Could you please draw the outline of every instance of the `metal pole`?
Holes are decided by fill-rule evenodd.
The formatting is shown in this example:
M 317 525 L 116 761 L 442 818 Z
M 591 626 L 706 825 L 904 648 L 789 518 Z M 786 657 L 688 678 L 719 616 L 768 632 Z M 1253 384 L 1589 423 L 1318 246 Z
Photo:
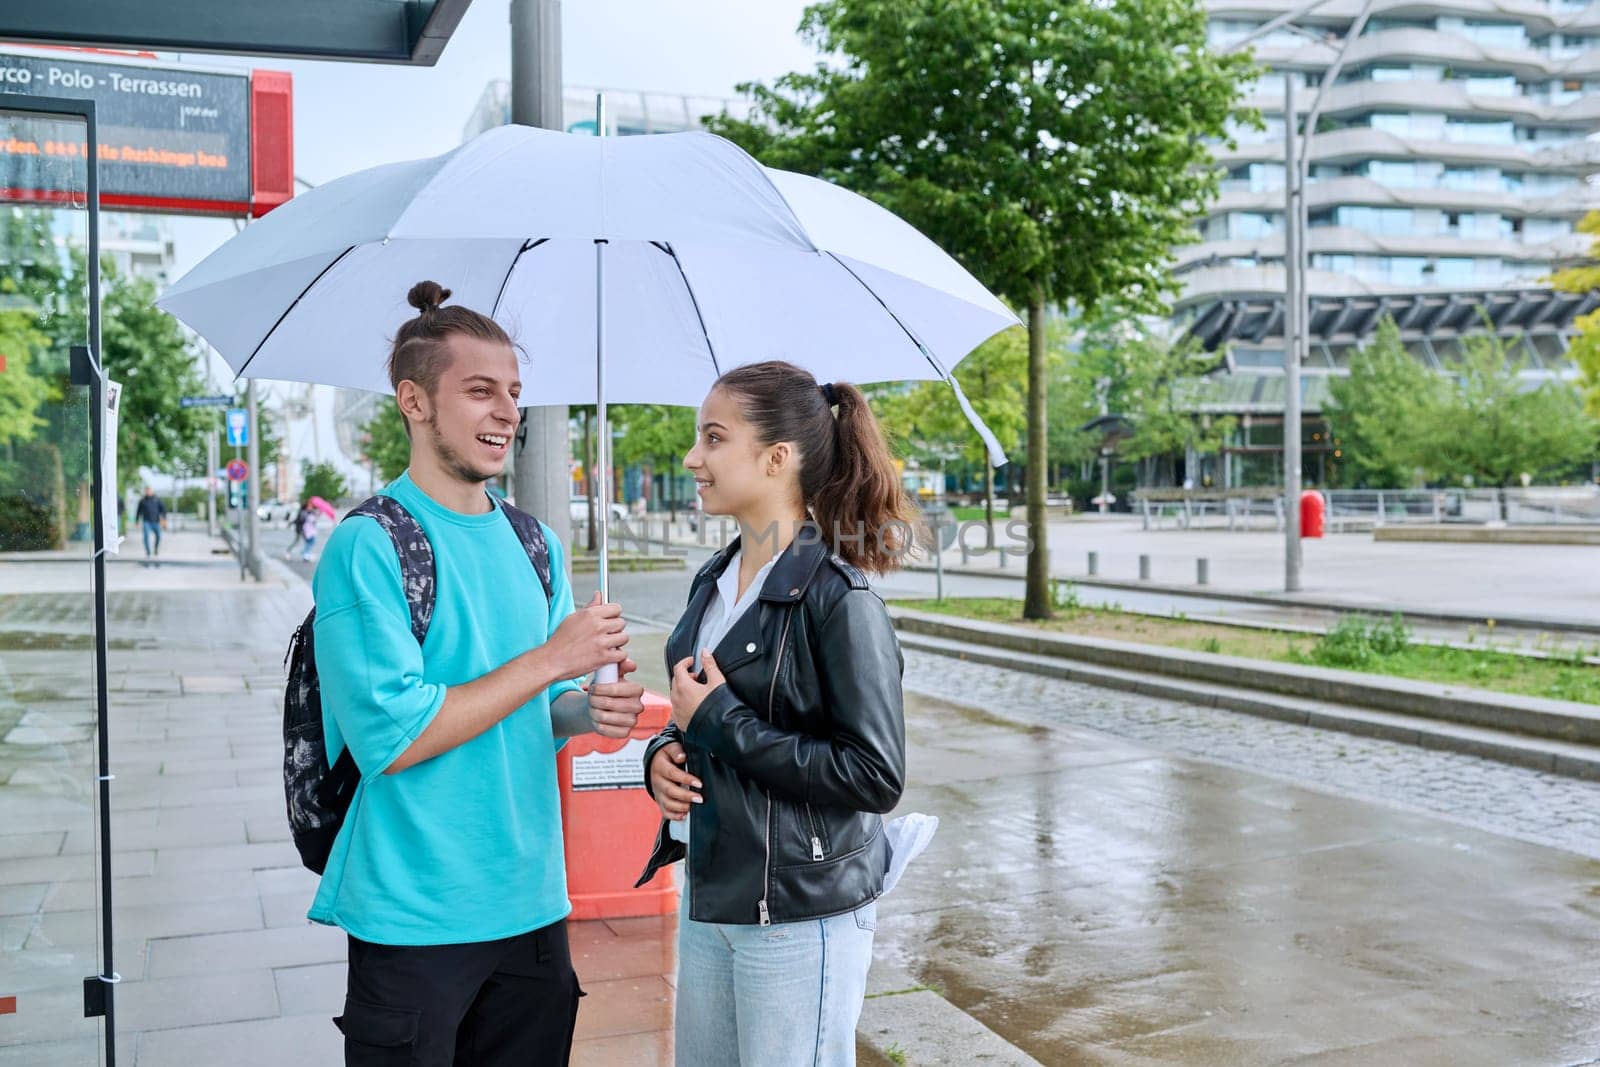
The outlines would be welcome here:
M 561 0 L 512 0 L 510 7 L 511 39 L 511 121 L 517 124 L 557 130 L 565 129 L 562 102 Z M 569 409 L 564 404 L 525 408 L 513 455 L 513 479 L 515 503 L 543 520 L 563 543 L 571 545 Z M 565 553 L 570 573 L 572 552 Z
M 103 986 L 104 1046 L 106 1067 L 116 1067 L 115 987 L 121 980 L 114 968 L 113 856 L 111 834 L 111 783 L 114 777 L 109 770 L 109 707 L 108 684 L 109 643 L 107 628 L 105 476 L 104 466 L 105 430 L 104 370 L 102 365 L 99 188 L 97 159 L 99 142 L 97 116 L 90 103 L 85 118 L 85 142 L 90 165 L 86 167 L 88 299 L 91 427 L 91 513 L 94 552 L 93 575 L 98 816 L 100 875 L 101 974 L 85 981 L 97 981 Z
M 1284 222 L 1286 279 L 1284 369 L 1285 377 L 1285 408 L 1284 427 L 1285 591 L 1294 592 L 1301 590 L 1298 499 L 1300 494 L 1301 432 L 1300 385 L 1300 342 L 1307 326 L 1303 320 L 1305 279 L 1302 270 L 1304 254 L 1300 207 L 1303 195 L 1296 150 L 1297 113 L 1292 73 L 1284 74 L 1285 180 L 1286 197 Z
M 208 536 L 213 538 L 217 537 L 216 490 L 217 483 L 216 472 L 219 461 L 219 451 L 215 425 L 207 432 L 207 469 L 206 473 L 208 489 L 206 507 L 207 528 Z
M 611 484 L 611 446 L 606 389 L 605 253 L 608 241 L 598 238 L 595 242 L 596 262 L 596 378 L 597 448 L 598 539 L 597 544 L 599 586 L 602 600 L 609 603 L 609 535 Z M 606 122 L 604 95 L 596 94 L 596 124 L 603 154 Z M 606 664 L 595 670 L 594 682 L 607 683 L 618 681 L 618 667 L 614 664 Z
M 597 426 L 596 457 L 597 537 L 599 587 L 603 600 L 609 601 L 609 579 L 608 556 L 609 543 L 610 453 L 608 406 L 606 402 L 605 358 L 606 344 L 605 315 L 605 240 L 596 240 L 594 244 L 596 275 L 596 404 Z
M 246 389 L 246 395 L 249 423 L 249 435 L 246 449 L 249 472 L 246 483 L 247 491 L 245 503 L 247 511 L 243 527 L 247 533 L 248 551 L 246 557 L 248 569 L 255 580 L 261 581 L 262 569 L 258 540 L 258 512 L 260 501 L 260 480 L 261 476 L 259 440 L 260 440 L 256 383 L 254 379 L 248 379 Z

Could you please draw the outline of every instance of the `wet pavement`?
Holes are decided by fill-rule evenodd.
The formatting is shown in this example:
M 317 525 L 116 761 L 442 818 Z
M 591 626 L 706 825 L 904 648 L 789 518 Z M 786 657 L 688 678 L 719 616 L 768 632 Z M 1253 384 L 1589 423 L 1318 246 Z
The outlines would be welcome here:
M 877 955 L 1044 1064 L 1578 1064 L 1600 1057 L 1600 786 L 1521 769 L 914 654 L 907 661 L 910 786 L 903 807 L 940 815 L 941 833 L 882 908 Z M 310 598 L 291 576 L 258 588 L 197 560 L 192 568 L 115 567 L 112 579 L 114 820 L 121 1061 L 143 1064 L 334 1062 L 343 939 L 303 920 L 315 879 L 300 870 L 285 839 L 277 764 L 282 646 Z M 0 562 L 0 998 L 20 991 L 18 1014 L 0 1016 L 0 1065 L 94 1062 L 93 1025 L 81 1020 L 81 978 L 95 969 L 94 842 L 86 770 L 92 724 L 83 640 L 86 596 L 66 579 Z M 673 931 L 668 919 L 585 925 L 574 938 L 587 988 L 578 1063 L 668 1063 Z M 680 610 L 689 572 L 617 575 L 616 596 L 640 615 L 669 621 Z M 636 645 L 651 674 L 662 635 L 641 628 Z
M 1600 1056 L 1600 862 L 1389 806 L 1152 749 L 1081 728 L 1021 721 L 924 697 L 916 699 L 910 721 L 912 786 L 902 806 L 940 814 L 944 826 L 916 873 L 883 905 L 878 952 L 1041 1061 L 1050 1064 L 1574 1064 Z

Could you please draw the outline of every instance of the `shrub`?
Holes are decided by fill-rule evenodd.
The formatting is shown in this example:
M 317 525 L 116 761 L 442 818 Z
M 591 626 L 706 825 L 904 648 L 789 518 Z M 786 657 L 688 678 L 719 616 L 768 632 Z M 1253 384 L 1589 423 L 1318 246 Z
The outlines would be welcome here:
M 1340 619 L 1318 642 L 1311 653 L 1312 660 L 1323 665 L 1351 669 L 1364 669 L 1376 660 L 1402 653 L 1409 645 L 1409 630 L 1397 613 L 1388 622 L 1372 620 L 1361 616 L 1348 616 Z

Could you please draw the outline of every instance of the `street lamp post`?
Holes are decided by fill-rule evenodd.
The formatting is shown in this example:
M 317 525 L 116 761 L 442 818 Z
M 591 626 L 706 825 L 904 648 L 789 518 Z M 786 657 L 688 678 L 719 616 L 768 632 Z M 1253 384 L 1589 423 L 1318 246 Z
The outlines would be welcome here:
M 1285 279 L 1284 346 L 1285 398 L 1284 433 L 1285 592 L 1300 592 L 1302 553 L 1299 517 L 1302 452 L 1301 368 L 1309 334 L 1308 259 L 1306 232 L 1307 218 L 1305 191 L 1309 170 L 1310 149 L 1326 88 L 1337 80 L 1351 42 L 1362 34 L 1370 16 L 1373 0 L 1366 0 L 1332 63 L 1324 73 L 1305 119 L 1304 135 L 1297 138 L 1298 117 L 1292 72 L 1284 71 L 1285 179 Z M 1313 12 L 1330 0 L 1313 0 L 1274 18 L 1222 49 L 1222 55 L 1240 50 L 1252 42 Z
M 1285 175 L 1285 262 L 1286 284 L 1284 332 L 1285 415 L 1284 419 L 1285 553 L 1285 592 L 1301 591 L 1299 499 L 1301 492 L 1301 409 L 1300 400 L 1301 370 L 1300 343 L 1306 327 L 1302 317 L 1304 283 L 1304 232 L 1301 225 L 1303 192 L 1296 152 L 1296 131 L 1298 122 L 1293 75 L 1286 71 L 1284 77 Z

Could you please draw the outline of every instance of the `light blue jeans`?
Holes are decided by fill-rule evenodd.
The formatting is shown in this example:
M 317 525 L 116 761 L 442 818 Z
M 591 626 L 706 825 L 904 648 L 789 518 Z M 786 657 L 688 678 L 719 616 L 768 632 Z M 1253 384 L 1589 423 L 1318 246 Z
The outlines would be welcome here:
M 863 1005 L 876 925 L 876 901 L 841 916 L 763 926 L 698 923 L 688 917 L 688 890 L 685 886 L 679 920 L 677 1002 L 675 1025 L 676 1064 L 695 1067 L 849 1067 L 855 1063 L 855 1032 Z

